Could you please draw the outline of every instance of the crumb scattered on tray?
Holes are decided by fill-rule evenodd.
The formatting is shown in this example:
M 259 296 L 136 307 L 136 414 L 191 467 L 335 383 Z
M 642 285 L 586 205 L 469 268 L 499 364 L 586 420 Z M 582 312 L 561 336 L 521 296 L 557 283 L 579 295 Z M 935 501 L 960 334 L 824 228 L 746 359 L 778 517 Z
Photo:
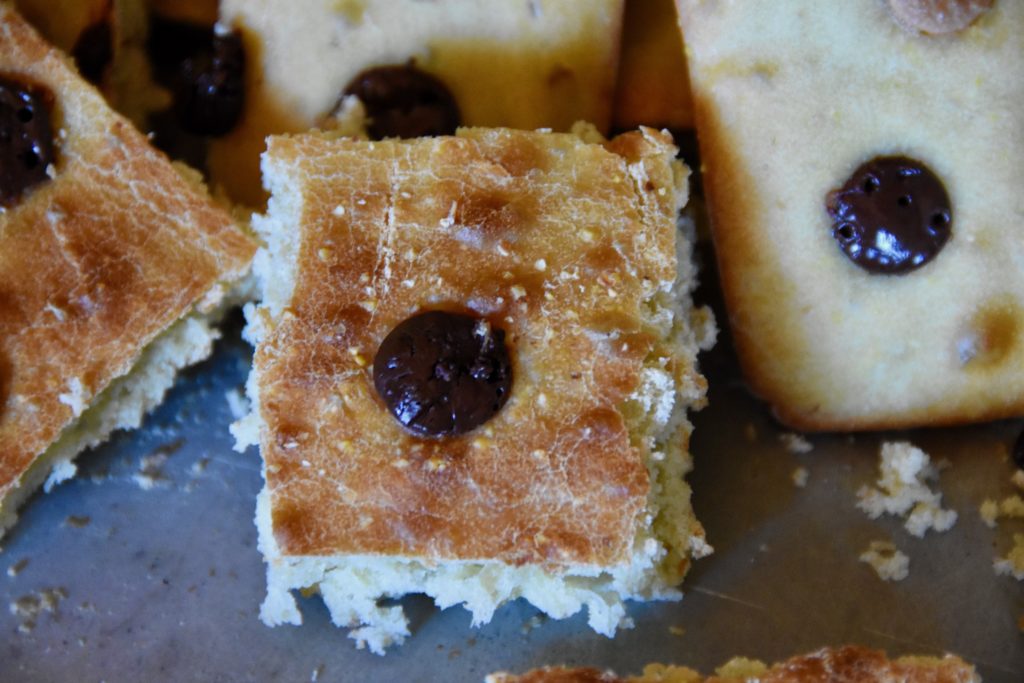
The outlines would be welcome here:
M 813 444 L 802 435 L 794 433 L 783 433 L 778 436 L 779 441 L 790 453 L 797 454 L 803 454 L 813 451 Z
M 8 567 L 7 572 L 8 577 L 14 578 L 20 574 L 28 565 L 30 561 L 26 556 Z
M 63 526 L 74 528 L 83 528 L 87 526 L 91 523 L 91 518 L 88 516 L 69 515 L 63 522 Z
M 234 388 L 225 392 L 225 398 L 228 404 L 229 410 L 234 419 L 238 420 L 246 416 L 250 410 L 248 399 L 242 393 L 238 388 Z
M 67 590 L 61 587 L 47 589 L 21 596 L 9 605 L 10 612 L 22 620 L 17 632 L 25 634 L 30 633 L 34 630 L 38 618 L 42 613 L 55 614 L 61 601 L 67 597 Z
M 171 481 L 163 472 L 163 468 L 170 456 L 179 450 L 186 443 L 182 437 L 173 441 L 158 447 L 141 459 L 139 471 L 133 475 L 133 480 L 144 490 L 150 490 L 157 486 L 166 485 Z
M 981 504 L 982 516 L 985 521 L 990 527 L 994 527 L 995 523 L 998 518 L 1005 518 L 1020 519 L 1024 518 L 1024 498 L 1016 494 L 1014 494 L 1005 498 L 997 504 L 994 500 L 988 499 Z
M 859 556 L 859 560 L 870 565 L 881 579 L 887 581 L 901 581 L 909 575 L 909 557 L 898 549 L 893 543 L 886 541 L 876 541 L 871 542 L 869 548 Z
M 521 629 L 522 634 L 526 635 L 535 629 L 543 625 L 546 620 L 546 615 L 537 614 L 532 617 L 524 623 Z
M 679 637 L 683 636 L 685 633 L 685 629 L 682 627 L 677 625 L 673 625 L 668 628 L 670 634 Z
M 809 474 L 808 470 L 804 467 L 798 467 L 792 471 L 791 477 L 794 485 L 799 488 L 803 488 L 807 485 Z
M 1014 534 L 1014 546 L 1005 558 L 998 558 L 994 561 L 993 565 L 997 574 L 1002 575 L 1009 575 L 1020 581 L 1024 579 L 1024 534 Z
M 857 506 L 875 520 L 883 514 L 904 516 L 906 530 L 914 536 L 923 537 L 928 530 L 943 532 L 951 528 L 957 520 L 957 512 L 941 508 L 942 494 L 931 489 L 926 482 L 937 480 L 938 475 L 926 453 L 907 442 L 887 442 L 882 445 L 880 457 L 880 474 L 876 487 L 864 486 L 857 493 L 859 500 Z

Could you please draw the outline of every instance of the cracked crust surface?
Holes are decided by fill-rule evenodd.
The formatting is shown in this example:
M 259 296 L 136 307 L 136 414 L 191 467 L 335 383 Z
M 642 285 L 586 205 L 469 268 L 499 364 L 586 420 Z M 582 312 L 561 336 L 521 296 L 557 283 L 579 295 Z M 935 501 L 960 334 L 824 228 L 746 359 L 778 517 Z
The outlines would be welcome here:
M 691 381 L 697 372 L 671 349 L 643 304 L 675 279 L 674 218 L 681 188 L 668 161 L 674 150 L 669 140 L 652 131 L 624 135 L 604 146 L 586 144 L 576 137 L 467 128 L 457 136 L 415 142 L 332 142 L 317 136 L 272 138 L 264 170 L 282 183 L 301 182 L 299 206 L 293 206 L 299 232 L 294 290 L 281 302 L 268 295 L 267 333 L 254 358 L 265 427 L 261 440 L 276 540 L 285 555 L 378 554 L 444 559 L 489 559 L 512 563 L 609 565 L 627 560 L 645 509 L 650 484 L 645 459 L 650 444 L 634 443 L 621 407 L 639 387 L 644 360 L 656 356 L 674 377 Z M 421 309 L 468 309 L 505 329 L 514 357 L 514 384 L 508 404 L 485 426 L 464 436 L 442 440 L 419 439 L 404 431 L 382 406 L 373 389 L 370 368 L 378 344 L 395 325 Z
M 969 422 L 1019 415 L 1024 408 L 1024 249 L 1019 226 L 1024 224 L 1024 196 L 1018 190 L 1024 171 L 1024 40 L 1024 2 L 998 2 L 964 31 L 941 36 L 909 34 L 893 19 L 885 2 L 841 3 L 835 7 L 810 0 L 788 3 L 784 13 L 772 5 L 678 0 L 692 79 L 707 195 L 724 293 L 741 363 L 751 387 L 771 404 L 782 421 L 804 431 L 896 428 Z M 952 237 L 932 263 L 902 276 L 873 275 L 850 263 L 835 242 L 825 200 L 862 162 L 892 153 L 921 160 L 943 180 L 953 205 Z
M 16 488 L 20 477 L 112 380 L 127 373 L 146 345 L 205 298 L 215 305 L 220 284 L 237 278 L 247 269 L 256 245 L 228 216 L 187 180 L 124 119 L 110 110 L 97 92 L 83 83 L 63 55 L 43 42 L 13 10 L 0 5 L 0 72 L 47 86 L 55 94 L 54 127 L 58 155 L 52 179 L 29 192 L 18 205 L 0 214 L 0 491 L 0 499 Z
M 746 681 L 757 681 L 761 683 L 978 683 L 980 679 L 973 667 L 957 657 L 949 655 L 940 658 L 911 656 L 890 660 L 883 652 L 855 646 L 826 648 L 810 654 L 798 656 L 769 667 L 757 661 L 737 659 L 720 668 L 716 675 L 705 677 L 691 669 L 677 666 L 649 665 L 640 676 L 620 678 L 613 673 L 592 669 L 547 668 L 534 670 L 520 676 L 502 673 L 489 675 L 487 683 L 740 683 Z

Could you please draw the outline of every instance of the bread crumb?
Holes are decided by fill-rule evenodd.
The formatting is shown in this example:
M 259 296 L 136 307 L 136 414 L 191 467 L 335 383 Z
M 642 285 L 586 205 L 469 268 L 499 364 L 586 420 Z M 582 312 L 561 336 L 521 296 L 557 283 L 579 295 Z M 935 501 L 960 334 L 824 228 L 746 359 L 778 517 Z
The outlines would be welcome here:
M 792 433 L 783 433 L 778 435 L 778 439 L 789 452 L 795 454 L 803 454 L 813 451 L 813 444 L 800 434 Z
M 29 563 L 29 558 L 22 558 L 7 568 L 7 573 L 8 577 L 14 578 L 22 572 Z
M 685 629 L 682 627 L 677 625 L 673 625 L 668 628 L 669 633 L 675 636 L 680 637 L 685 634 Z
M 867 513 L 870 518 L 876 519 L 883 514 L 899 515 L 905 518 L 905 530 L 917 537 L 923 537 L 929 529 L 941 532 L 949 530 L 957 521 L 957 512 L 941 508 L 942 494 L 931 490 L 925 482 L 936 479 L 938 475 L 926 453 L 907 442 L 887 442 L 882 445 L 879 465 L 880 475 L 876 488 L 865 486 L 858 491 L 858 507 Z
M 993 564 L 995 570 L 998 575 L 1011 575 L 1019 581 L 1024 579 L 1024 534 L 1018 533 L 1014 535 L 1014 546 L 1005 558 L 996 558 Z
M 543 625 L 546 620 L 546 615 L 535 615 L 524 623 L 521 629 L 521 633 L 525 635 L 529 633 L 533 630 Z
M 979 506 L 979 513 L 984 523 L 990 528 L 995 528 L 999 513 L 999 505 L 995 500 L 987 499 Z
M 35 629 L 37 619 L 41 613 L 56 614 L 60 602 L 68 596 L 67 590 L 61 587 L 45 589 L 22 596 L 9 604 L 10 613 L 22 619 L 17 632 L 24 634 L 30 633 Z
M 794 486 L 801 488 L 806 487 L 809 475 L 808 470 L 804 467 L 799 467 L 794 469 L 791 476 Z
M 1024 470 L 1017 469 L 1014 474 L 1011 478 L 1011 482 L 1019 489 L 1024 490 Z
M 64 521 L 63 525 L 67 527 L 76 528 L 83 528 L 87 526 L 91 523 L 91 518 L 88 516 L 83 516 L 69 515 Z
M 239 420 L 248 415 L 250 411 L 249 401 L 244 396 L 238 388 L 234 388 L 225 392 L 225 398 L 228 404 L 229 410 L 234 420 Z
M 888 541 L 871 541 L 869 548 L 859 556 L 860 561 L 869 564 L 875 571 L 879 578 L 885 581 L 901 581 L 909 575 L 909 557 L 898 550 L 894 544 Z

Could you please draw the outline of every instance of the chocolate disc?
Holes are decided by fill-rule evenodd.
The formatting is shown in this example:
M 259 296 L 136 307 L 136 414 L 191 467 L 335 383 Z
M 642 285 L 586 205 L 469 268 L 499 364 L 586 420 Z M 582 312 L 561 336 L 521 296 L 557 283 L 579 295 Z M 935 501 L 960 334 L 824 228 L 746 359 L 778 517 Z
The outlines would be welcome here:
M 435 311 L 416 315 L 402 322 L 389 333 L 378 349 L 373 366 L 375 388 L 395 418 L 409 430 L 419 435 L 436 437 L 463 434 L 486 422 L 498 412 L 507 400 L 511 391 L 512 369 L 502 330 L 494 328 L 485 320 L 466 315 Z
M 859 167 L 841 188 L 830 193 L 825 204 L 833 220 L 833 236 L 843 251 L 855 264 L 872 273 L 889 274 L 905 274 L 929 262 L 939 253 L 951 235 L 952 219 L 951 203 L 942 181 L 921 162 L 904 157 L 876 157 Z
M 52 93 L 44 87 L 17 81 L 9 77 L 0 77 L 0 206 L 12 207 L 27 190 L 49 179 L 46 169 L 55 159 L 55 152 L 51 119 L 54 98 Z
M 187 131 L 198 135 L 221 136 L 231 131 L 240 119 L 244 102 L 244 92 L 245 52 L 240 34 L 236 32 L 224 35 L 214 35 L 209 52 L 204 51 L 182 62 L 175 100 L 180 125 Z
M 81 33 L 72 50 L 71 54 L 82 76 L 92 84 L 100 85 L 107 68 L 113 59 L 113 34 L 111 26 L 111 19 L 109 15 L 88 27 Z
M 378 140 L 389 137 L 408 138 L 453 134 L 460 123 L 460 113 L 454 98 L 448 89 L 440 80 L 410 65 L 377 67 L 363 72 L 354 78 L 344 91 L 344 95 L 356 95 L 364 105 L 369 119 L 368 132 L 371 138 Z

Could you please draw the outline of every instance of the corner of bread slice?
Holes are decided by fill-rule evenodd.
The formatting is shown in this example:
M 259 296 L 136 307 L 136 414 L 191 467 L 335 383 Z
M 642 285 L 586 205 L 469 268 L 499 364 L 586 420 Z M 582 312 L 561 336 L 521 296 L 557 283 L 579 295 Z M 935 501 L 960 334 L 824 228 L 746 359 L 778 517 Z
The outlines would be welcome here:
M 637 190 L 640 221 L 670 223 L 675 237 L 664 258 L 672 260 L 674 276 L 650 284 L 640 307 L 643 324 L 656 340 L 641 369 L 639 383 L 618 408 L 628 428 L 631 445 L 643 455 L 650 483 L 645 504 L 635 520 L 630 552 L 614 565 L 575 564 L 554 568 L 538 564 L 512 564 L 487 559 L 435 560 L 365 554 L 290 555 L 283 552 L 274 531 L 270 487 L 260 492 L 255 510 L 260 549 L 267 566 L 267 594 L 259 614 L 268 626 L 303 622 L 293 590 L 320 592 L 335 624 L 347 628 L 357 646 L 381 655 L 411 634 L 401 606 L 381 601 L 409 594 L 427 594 L 442 609 L 459 603 L 472 613 L 473 626 L 488 623 L 500 605 L 522 597 L 552 618 L 567 618 L 586 608 L 591 629 L 608 636 L 631 624 L 626 608 L 628 600 L 675 600 L 682 597 L 678 587 L 692 560 L 712 552 L 690 505 L 690 489 L 684 478 L 692 466 L 688 445 L 692 427 L 686 411 L 703 406 L 706 384 L 697 367 L 697 353 L 714 342 L 714 322 L 707 310 L 694 308 L 691 296 L 695 277 L 691 238 L 675 229 L 675 219 L 686 200 L 686 168 L 674 161 L 675 148 L 661 133 L 641 130 L 635 143 L 643 153 L 629 159 Z M 264 243 L 253 265 L 264 296 L 261 304 L 247 307 L 247 339 L 258 345 L 269 337 L 277 324 L 291 313 L 289 306 L 295 288 L 301 241 L 299 226 L 307 210 L 294 161 L 275 154 L 274 137 L 262 162 L 265 185 L 271 196 L 266 214 L 254 217 L 253 226 Z M 260 444 L 269 429 L 261 416 L 259 363 L 255 363 L 246 386 L 252 411 L 232 426 L 238 449 Z M 666 190 L 653 200 L 643 188 L 650 179 Z

